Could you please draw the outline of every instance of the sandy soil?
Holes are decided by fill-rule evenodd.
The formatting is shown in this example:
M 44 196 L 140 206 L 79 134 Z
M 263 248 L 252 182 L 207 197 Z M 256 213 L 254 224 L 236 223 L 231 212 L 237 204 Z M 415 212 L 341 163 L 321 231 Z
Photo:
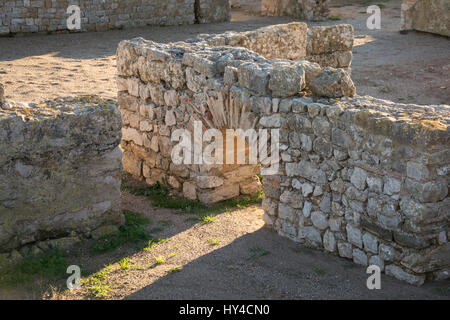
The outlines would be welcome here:
M 448 282 L 440 282 L 428 283 L 421 287 L 415 287 L 386 276 L 382 275 L 382 289 L 373 291 L 366 289 L 367 275 L 364 268 L 344 259 L 325 253 L 305 248 L 288 239 L 279 236 L 274 232 L 264 227 L 262 219 L 263 210 L 258 206 L 216 215 L 217 221 L 205 225 L 186 220 L 193 216 L 176 214 L 169 210 L 153 208 L 149 200 L 124 192 L 122 196 L 123 208 L 143 213 L 152 219 L 153 223 L 149 227 L 165 225 L 164 230 L 158 236 L 170 240 L 156 247 L 152 252 L 142 251 L 118 251 L 113 255 L 91 256 L 78 259 L 78 263 L 89 270 L 95 270 L 106 263 L 118 261 L 123 256 L 128 256 L 136 268 L 132 270 L 121 270 L 117 263 L 113 264 L 112 272 L 108 277 L 107 283 L 114 289 L 106 299 L 390 299 L 446 299 L 435 293 L 436 288 L 444 288 L 449 286 Z M 90 298 L 85 288 L 71 293 L 55 294 L 52 299 L 83 299 Z M 155 259 L 162 256 L 166 262 L 154 267 Z M 181 265 L 181 271 L 169 274 L 168 270 Z M 208 242 L 213 239 L 221 242 L 213 246 Z
M 305 248 L 263 227 L 261 207 L 257 206 L 218 215 L 215 222 L 204 225 L 189 220 L 190 215 L 181 215 L 165 209 L 154 208 L 148 199 L 122 192 L 122 208 L 140 212 L 153 219 L 150 228 L 159 227 L 163 229 L 158 236 L 170 239 L 150 252 L 122 248 L 111 254 L 95 256 L 89 255 L 88 244 L 81 245 L 70 263 L 81 265 L 83 271 L 90 274 L 100 270 L 105 264 L 112 263 L 114 268 L 107 280 L 114 289 L 107 298 L 114 299 L 449 299 L 436 293 L 450 287 L 449 281 L 433 282 L 417 288 L 382 275 L 382 290 L 372 292 L 366 288 L 367 275 L 364 268 L 342 258 Z M 262 26 L 293 21 L 288 18 L 272 18 L 249 15 L 245 7 L 234 12 L 232 23 L 175 27 L 152 27 L 95 33 L 46 35 L 38 35 L 19 38 L 0 38 L 0 82 L 7 85 L 7 97 L 17 101 L 35 101 L 62 95 L 97 94 L 107 97 L 116 97 L 114 53 L 119 41 L 139 36 L 161 42 L 181 40 L 203 33 L 219 33 L 228 30 L 251 30 Z M 364 8 L 352 0 L 336 1 L 337 5 L 351 3 L 356 5 L 332 8 L 332 16 L 341 20 L 324 22 L 319 24 L 350 23 L 354 25 L 356 35 L 352 75 L 360 95 L 368 94 L 401 102 L 411 102 L 423 104 L 450 103 L 450 40 L 425 33 L 412 32 L 406 35 L 398 34 L 400 0 L 390 0 L 383 10 L 382 31 L 366 30 Z M 90 298 L 84 289 L 68 293 L 53 292 L 48 297 L 48 284 L 39 281 L 31 286 L 14 290 L 0 290 L 0 299 L 38 299 L 42 297 L 61 299 L 81 299 Z M 121 271 L 116 262 L 128 256 L 136 268 Z M 152 267 L 157 256 L 165 257 L 165 263 Z M 168 270 L 175 266 L 182 266 L 182 271 L 168 274 Z M 220 240 L 219 245 L 210 245 L 210 239 Z M 254 258 L 255 253 L 264 255 Z

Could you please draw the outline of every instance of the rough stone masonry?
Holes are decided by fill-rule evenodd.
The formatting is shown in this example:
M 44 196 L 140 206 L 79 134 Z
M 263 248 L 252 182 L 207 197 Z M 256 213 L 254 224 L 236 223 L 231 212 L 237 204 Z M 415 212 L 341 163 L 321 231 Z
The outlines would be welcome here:
M 174 44 L 163 45 L 139 39 L 121 42 L 118 49 L 118 100 L 123 119 L 122 144 L 124 169 L 134 176 L 151 184 L 161 181 L 167 181 L 174 191 L 189 199 L 212 203 L 238 196 L 254 194 L 261 188 L 257 177 L 259 166 L 183 165 L 172 163 L 171 150 L 178 143 L 171 140 L 172 134 L 178 129 L 194 127 L 192 105 L 201 109 L 205 107 L 207 95 L 215 98 L 225 84 L 232 93 L 234 102 L 242 109 L 242 100 L 251 91 L 258 95 L 247 99 L 249 108 L 257 113 L 262 109 L 272 108 L 269 96 L 285 97 L 295 94 L 304 89 L 309 89 L 320 95 L 332 96 L 353 95 L 355 90 L 353 83 L 347 73 L 342 69 L 322 68 L 319 64 L 301 60 L 297 62 L 287 60 L 267 59 L 242 47 L 248 47 L 269 57 L 289 56 L 292 60 L 304 57 L 309 53 L 320 53 L 319 57 L 333 56 L 341 51 L 344 55 L 352 48 L 352 27 L 342 26 L 314 29 L 313 36 L 318 37 L 323 35 L 321 44 L 314 38 L 308 40 L 306 23 L 293 23 L 288 25 L 273 26 L 246 33 L 230 33 L 206 36 Z M 339 64 L 338 59 L 322 59 L 325 64 Z M 351 59 L 342 62 L 347 68 L 350 64 Z
M 79 5 L 81 16 L 81 31 L 102 31 L 110 29 L 129 27 L 137 27 L 149 25 L 173 25 L 230 21 L 231 16 L 229 0 L 102 0 L 81 0 L 77 1 L 61 0 L 8 0 L 0 2 L 0 35 L 5 35 L 17 33 L 46 32 L 67 31 L 67 20 L 72 13 L 67 12 L 69 5 Z
M 178 43 L 160 44 L 140 39 L 120 42 L 117 54 L 118 68 L 119 105 L 124 121 L 122 146 L 124 150 L 124 168 L 141 179 L 165 179 L 182 195 L 203 201 L 215 201 L 238 194 L 238 189 L 228 192 L 225 172 L 209 171 L 207 166 L 174 166 L 168 156 L 173 146 L 170 138 L 174 128 L 191 128 L 192 116 L 190 105 L 204 106 L 207 96 L 215 97 L 225 88 L 238 108 L 247 108 L 257 123 L 256 128 L 280 129 L 280 168 L 278 174 L 263 177 L 265 223 L 280 234 L 300 243 L 350 259 L 361 265 L 375 264 L 388 274 L 417 286 L 430 279 L 447 279 L 450 275 L 450 248 L 449 237 L 450 201 L 448 190 L 450 179 L 450 105 L 425 106 L 401 104 L 369 97 L 355 97 L 355 88 L 347 72 L 341 68 L 336 69 L 323 65 L 296 57 L 297 49 L 300 57 L 307 57 L 310 49 L 318 46 L 339 52 L 351 51 L 352 42 L 347 42 L 346 26 L 333 26 L 309 32 L 301 25 L 277 26 L 254 33 L 213 35 Z M 280 50 L 286 43 L 300 44 L 296 50 Z M 306 35 L 323 34 L 328 41 L 316 41 Z M 270 42 L 273 33 L 287 37 Z M 298 37 L 299 41 L 291 41 L 292 37 Z M 238 184 L 241 189 L 239 180 L 228 185 Z M 256 173 L 249 171 L 247 178 Z
M 121 160 L 123 154 L 118 146 L 121 138 L 121 120 L 120 113 L 115 102 L 94 97 L 61 98 L 37 104 L 22 104 L 3 100 L 3 89 L 0 84 L 0 262 L 10 261 L 28 252 L 37 253 L 54 246 L 61 248 L 69 247 L 79 241 L 81 237 L 90 236 L 103 228 L 120 225 L 124 221 L 120 209 Z

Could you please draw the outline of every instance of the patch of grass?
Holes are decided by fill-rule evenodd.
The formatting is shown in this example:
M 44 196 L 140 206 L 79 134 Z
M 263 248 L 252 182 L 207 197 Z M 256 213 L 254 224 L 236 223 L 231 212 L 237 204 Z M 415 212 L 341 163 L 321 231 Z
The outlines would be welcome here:
M 119 265 L 121 269 L 126 270 L 131 268 L 133 264 L 132 263 L 129 258 L 126 257 L 124 258 L 119 261 Z
M 328 20 L 335 21 L 341 20 L 342 19 L 341 16 L 337 15 L 333 15 L 329 16 Z
M 208 206 L 198 201 L 178 199 L 171 196 L 169 187 L 159 182 L 151 186 L 140 187 L 124 186 L 123 188 L 134 195 L 141 196 L 145 196 L 149 198 L 154 206 L 176 210 L 182 213 L 188 213 L 202 215 L 207 215 L 211 213 L 222 213 L 234 207 L 241 208 L 245 208 L 251 205 L 261 202 L 264 197 L 264 193 L 262 191 L 252 196 L 248 196 L 236 199 L 230 199 L 214 205 Z
M 264 249 L 257 247 L 255 247 L 250 249 L 251 255 L 249 259 L 250 260 L 256 260 L 260 258 L 269 254 L 270 254 L 270 252 Z
M 213 246 L 218 245 L 219 245 L 221 241 L 216 239 L 212 239 L 208 240 L 209 245 Z
M 113 291 L 109 284 L 105 283 L 109 274 L 111 273 L 112 267 L 110 264 L 100 271 L 96 273 L 86 280 L 85 280 L 83 284 L 88 291 L 90 295 L 98 298 L 102 298 L 106 297 L 109 293 Z
M 54 249 L 41 254 L 28 256 L 16 263 L 0 268 L 0 286 L 13 286 L 18 284 L 32 281 L 37 276 L 43 277 L 49 279 L 60 279 L 67 276 L 66 272 L 68 265 L 65 254 L 59 250 Z
M 186 213 L 190 213 L 197 209 L 201 209 L 205 206 L 197 201 L 182 199 L 177 199 L 171 196 L 169 187 L 159 182 L 151 186 L 139 187 L 124 186 L 123 188 L 129 192 L 134 195 L 141 196 L 145 196 L 151 200 L 153 205 L 157 207 L 167 208 L 172 209 L 179 210 Z
M 182 270 L 182 266 L 176 266 L 174 267 L 173 267 L 169 269 L 168 269 L 167 273 L 169 274 L 178 272 Z
M 103 253 L 112 251 L 121 246 L 127 244 L 133 243 L 136 245 L 144 247 L 144 245 L 151 237 L 147 230 L 146 230 L 144 226 L 150 223 L 150 219 L 144 217 L 139 213 L 127 210 L 124 210 L 123 213 L 125 216 L 126 223 L 119 228 L 119 233 L 113 235 L 109 235 L 101 238 L 97 240 L 93 246 L 93 250 L 97 253 Z
M 314 268 L 314 271 L 317 275 L 322 276 L 326 274 L 326 271 L 324 269 L 318 268 Z
M 433 292 L 438 295 L 443 296 L 450 296 L 450 288 L 446 288 L 437 287 L 433 288 Z
M 154 247 L 155 247 L 161 243 L 168 242 L 169 240 L 170 239 L 162 238 L 158 238 L 154 239 L 151 239 L 148 241 L 148 245 L 143 249 L 146 251 L 152 251 Z
M 155 260 L 154 265 L 159 265 L 164 263 L 165 261 L 165 260 L 162 256 L 158 256 Z
M 212 223 L 216 221 L 216 217 L 215 217 L 212 215 L 201 215 L 199 216 L 199 220 L 200 220 L 202 224 L 207 224 Z

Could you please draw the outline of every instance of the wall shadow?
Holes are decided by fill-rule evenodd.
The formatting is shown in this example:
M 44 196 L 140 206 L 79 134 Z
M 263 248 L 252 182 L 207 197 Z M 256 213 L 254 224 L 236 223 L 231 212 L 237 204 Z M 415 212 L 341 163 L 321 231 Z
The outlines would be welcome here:
M 433 294 L 429 283 L 419 288 L 407 284 L 382 274 L 382 290 L 368 290 L 366 284 L 367 278 L 366 269 L 347 260 L 330 254 L 306 248 L 265 228 L 243 236 L 227 245 L 188 263 L 179 272 L 170 273 L 130 295 L 126 299 L 190 299 L 196 300 L 227 299 L 340 299 L 439 299 L 437 295 Z

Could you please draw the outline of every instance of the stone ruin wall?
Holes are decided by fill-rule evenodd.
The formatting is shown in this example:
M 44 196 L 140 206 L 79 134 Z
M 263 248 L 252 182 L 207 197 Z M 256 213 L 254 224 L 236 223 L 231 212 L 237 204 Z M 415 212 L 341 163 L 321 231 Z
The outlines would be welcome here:
M 318 64 L 305 61 L 292 62 L 316 52 L 320 58 L 329 56 L 333 58 L 321 59 L 326 63 L 341 66 L 335 54 L 350 52 L 350 61 L 344 61 L 343 66 L 350 67 L 353 29 L 348 25 L 315 29 L 313 35 L 324 40 L 308 39 L 306 23 L 293 23 L 288 25 L 272 26 L 245 33 L 230 32 L 220 35 L 208 35 L 175 44 L 161 45 L 140 39 L 120 43 L 118 51 L 118 100 L 123 120 L 123 131 L 122 148 L 124 152 L 124 169 L 137 178 L 151 184 L 159 181 L 168 183 L 176 193 L 192 200 L 199 200 L 205 203 L 213 203 L 243 195 L 252 195 L 262 188 L 257 176 L 260 170 L 259 166 L 222 165 L 218 166 L 178 165 L 171 162 L 171 150 L 178 142 L 171 142 L 171 134 L 179 128 L 193 128 L 191 103 L 198 107 L 206 104 L 205 90 L 215 99 L 225 82 L 230 89 L 235 101 L 240 101 L 245 93 L 240 91 L 242 87 L 250 86 L 262 96 L 285 95 L 286 90 L 293 94 L 307 87 L 322 90 L 322 86 L 312 87 L 312 77 L 322 70 Z M 254 96 L 248 97 L 252 110 L 266 109 L 269 100 Z M 273 62 L 255 53 L 256 51 L 270 58 L 286 57 L 292 60 L 279 60 L 276 68 L 272 67 Z M 341 76 L 349 82 L 347 90 L 354 90 L 353 83 L 343 70 Z M 291 78 L 291 83 L 286 87 L 283 77 Z M 239 87 L 234 85 L 239 79 Z M 273 80 L 269 83 L 271 73 Z M 254 52 L 245 49 L 250 47 Z M 346 87 L 344 82 L 341 89 Z
M 121 134 L 121 119 L 116 102 L 93 97 L 58 99 L 37 104 L 22 104 L 3 100 L 3 89 L 0 84 L 0 263 L 14 261 L 29 252 L 35 254 L 52 247 L 65 249 L 80 241 L 82 237 L 89 237 L 123 223 L 123 217 L 120 210 L 120 192 L 122 165 L 121 161 L 122 155 L 119 145 Z
M 67 19 L 70 15 L 66 13 L 69 5 L 78 5 L 81 10 L 81 31 L 99 31 L 127 27 L 137 27 L 149 25 L 171 25 L 230 21 L 230 6 L 227 0 L 107 0 L 103 1 L 93 0 L 80 0 L 76 1 L 62 0 L 8 0 L 0 2 L 0 35 L 5 35 L 17 33 L 67 31 Z
M 329 15 L 329 0 L 262 0 L 261 11 L 262 15 L 273 16 L 288 16 L 300 19 L 311 21 L 320 21 L 327 20 Z
M 352 260 L 361 265 L 377 265 L 388 274 L 415 285 L 420 285 L 427 279 L 445 279 L 450 277 L 450 247 L 449 238 L 450 198 L 448 194 L 450 159 L 449 129 L 450 117 L 450 106 L 423 106 L 399 104 L 370 97 L 344 98 L 337 100 L 314 100 L 294 97 L 272 102 L 278 105 L 278 111 L 261 119 L 261 122 L 275 124 L 281 128 L 283 140 L 282 167 L 278 176 L 269 177 L 263 181 L 266 198 L 263 203 L 265 222 L 280 234 L 311 247 L 321 249 Z
M 150 182 L 164 177 L 179 193 L 193 199 L 209 202 L 225 198 L 228 191 L 224 185 L 240 185 L 240 181 L 227 182 L 226 172 L 209 172 L 207 167 L 174 166 L 170 163 L 171 133 L 176 128 L 192 128 L 189 101 L 198 105 L 205 102 L 204 88 L 212 97 L 225 87 L 239 106 L 247 105 L 258 124 L 257 128 L 280 128 L 281 157 L 279 174 L 263 177 L 265 223 L 280 234 L 310 247 L 321 249 L 363 265 L 376 264 L 387 274 L 419 286 L 426 280 L 449 278 L 450 260 L 449 225 L 450 201 L 448 193 L 450 178 L 449 106 L 423 106 L 399 104 L 370 97 L 353 97 L 356 89 L 344 69 L 334 69 L 303 60 L 270 59 L 240 47 L 231 47 L 238 38 L 240 44 L 252 42 L 240 39 L 238 34 L 227 33 L 184 42 L 163 45 L 141 39 L 121 42 L 118 49 L 118 67 L 119 105 L 124 121 L 122 147 L 124 151 L 124 168 L 135 176 Z M 351 50 L 345 43 L 346 36 L 333 37 L 336 48 Z M 255 41 L 252 48 L 263 53 L 268 47 Z M 244 166 L 237 170 L 253 175 L 251 168 Z M 322 34 L 329 35 L 332 29 L 325 29 Z M 287 26 L 274 26 L 273 32 Z M 270 39 L 267 28 L 262 34 Z M 294 35 L 285 32 L 287 38 Z
M 402 24 L 401 29 L 405 31 L 410 30 L 415 30 L 439 34 L 445 36 L 450 37 L 450 0 L 402 0 L 401 12 Z

